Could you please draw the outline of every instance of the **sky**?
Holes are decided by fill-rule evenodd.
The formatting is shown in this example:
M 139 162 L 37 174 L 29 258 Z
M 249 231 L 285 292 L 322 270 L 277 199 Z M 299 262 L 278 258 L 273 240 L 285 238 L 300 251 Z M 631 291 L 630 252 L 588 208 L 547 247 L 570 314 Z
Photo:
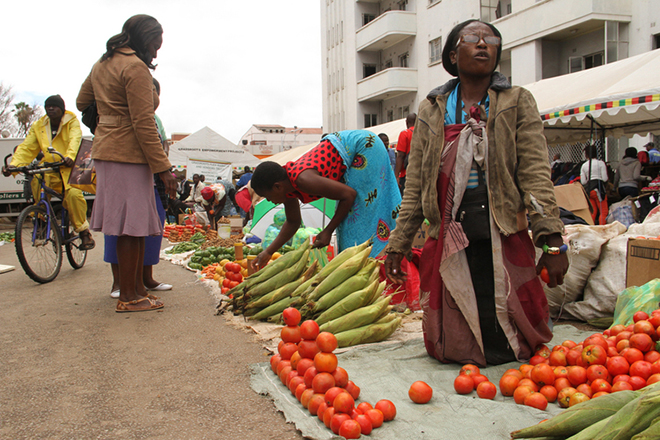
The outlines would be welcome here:
M 161 103 L 156 112 L 164 123 L 167 133 L 192 133 L 206 126 L 236 144 L 253 124 L 278 124 L 288 127 L 322 127 L 320 2 L 316 0 L 187 0 L 71 0 L 64 2 L 36 0 L 3 2 L 0 35 L 0 81 L 5 87 L 10 86 L 17 102 L 41 105 L 49 95 L 61 94 L 68 109 L 80 117 L 75 102 L 80 86 L 104 51 L 109 38 L 121 32 L 122 24 L 133 14 L 153 15 L 163 25 L 163 44 L 155 61 L 157 67 L 153 74 L 161 84 Z M 85 126 L 82 133 L 90 134 Z

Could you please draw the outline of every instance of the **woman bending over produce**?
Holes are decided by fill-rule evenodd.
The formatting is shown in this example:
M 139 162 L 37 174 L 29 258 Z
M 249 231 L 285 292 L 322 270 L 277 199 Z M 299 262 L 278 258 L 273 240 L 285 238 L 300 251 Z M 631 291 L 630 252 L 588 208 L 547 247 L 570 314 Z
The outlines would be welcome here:
M 274 162 L 264 162 L 255 169 L 251 181 L 252 189 L 259 195 L 276 204 L 284 203 L 286 220 L 278 236 L 258 257 L 253 264 L 262 268 L 274 253 L 292 237 L 301 225 L 300 201 L 307 203 L 323 197 L 338 201 L 334 216 L 322 232 L 317 235 L 313 247 L 324 247 L 329 244 L 333 232 L 337 230 L 338 251 L 373 239 L 372 257 L 378 255 L 384 248 L 393 229 L 401 200 L 386 149 L 378 136 L 366 130 L 352 130 L 330 134 L 323 138 L 320 144 L 295 161 L 282 166 Z
M 495 71 L 501 52 L 501 35 L 493 25 L 469 19 L 457 26 L 449 33 L 442 55 L 444 69 L 456 78 L 433 90 L 421 104 L 411 146 L 406 184 L 400 215 L 387 247 L 386 272 L 391 281 L 402 283 L 401 260 L 410 251 L 414 235 L 425 218 L 430 222 L 429 237 L 424 245 L 420 268 L 424 339 L 428 354 L 444 362 L 495 364 L 530 358 L 536 346 L 551 339 L 548 305 L 538 275 L 543 267 L 548 268 L 550 287 L 562 284 L 568 265 L 561 235 L 563 229 L 553 191 L 542 124 L 534 99 L 528 90 L 511 86 L 503 75 Z M 529 236 L 525 211 L 530 217 L 533 242 L 545 250 L 536 267 L 534 246 Z

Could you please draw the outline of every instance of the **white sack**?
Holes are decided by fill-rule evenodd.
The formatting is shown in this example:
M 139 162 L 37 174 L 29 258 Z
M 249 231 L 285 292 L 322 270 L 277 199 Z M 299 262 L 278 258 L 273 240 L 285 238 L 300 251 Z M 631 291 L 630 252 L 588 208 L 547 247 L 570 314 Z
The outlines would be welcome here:
M 555 318 L 559 316 L 563 305 L 576 301 L 581 298 L 588 279 L 593 269 L 598 263 L 601 251 L 601 246 L 610 239 L 626 232 L 626 227 L 617 221 L 611 224 L 601 226 L 579 225 L 566 225 L 564 240 L 569 246 L 568 255 L 570 265 L 563 284 L 554 288 L 550 288 L 544 285 L 544 290 L 548 301 L 551 317 Z

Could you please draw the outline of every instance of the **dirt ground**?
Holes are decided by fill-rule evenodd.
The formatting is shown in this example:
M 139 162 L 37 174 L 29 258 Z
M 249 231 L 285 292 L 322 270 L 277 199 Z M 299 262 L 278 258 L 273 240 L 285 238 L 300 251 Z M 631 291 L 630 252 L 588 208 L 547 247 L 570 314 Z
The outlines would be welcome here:
M 122 314 L 114 313 L 115 301 L 109 297 L 111 278 L 109 266 L 103 262 L 103 239 L 96 233 L 97 247 L 88 253 L 88 261 L 81 270 L 72 270 L 65 258 L 58 279 L 46 285 L 36 284 L 26 276 L 17 260 L 13 244 L 0 246 L 0 264 L 15 265 L 16 269 L 0 276 L 0 438 L 13 439 L 302 439 L 293 425 L 287 423 L 268 398 L 256 394 L 249 388 L 249 364 L 267 361 L 267 353 L 253 335 L 228 325 L 223 317 L 214 315 L 216 302 L 190 271 L 163 261 L 154 268 L 156 280 L 173 284 L 175 289 L 160 295 L 166 306 L 162 311 Z M 0 230 L 8 230 L 11 226 L 2 224 Z

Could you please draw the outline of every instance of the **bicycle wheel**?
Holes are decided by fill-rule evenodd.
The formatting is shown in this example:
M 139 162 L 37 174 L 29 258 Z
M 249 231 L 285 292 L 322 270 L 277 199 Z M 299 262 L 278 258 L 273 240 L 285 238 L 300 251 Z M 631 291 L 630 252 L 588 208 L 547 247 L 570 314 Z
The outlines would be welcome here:
M 61 238 L 54 220 L 50 219 L 44 208 L 39 206 L 30 206 L 22 211 L 17 220 L 16 229 L 15 245 L 18 259 L 26 274 L 36 282 L 45 283 L 52 281 L 58 275 L 62 261 L 62 253 Z
M 79 269 L 83 267 L 85 263 L 87 254 L 87 250 L 81 250 L 80 247 L 82 241 L 79 237 L 74 230 L 74 227 L 70 224 L 67 225 L 68 234 L 67 234 L 65 247 L 67 258 L 71 266 L 75 269 Z M 70 240 L 70 238 L 75 236 L 76 238 L 74 240 Z

